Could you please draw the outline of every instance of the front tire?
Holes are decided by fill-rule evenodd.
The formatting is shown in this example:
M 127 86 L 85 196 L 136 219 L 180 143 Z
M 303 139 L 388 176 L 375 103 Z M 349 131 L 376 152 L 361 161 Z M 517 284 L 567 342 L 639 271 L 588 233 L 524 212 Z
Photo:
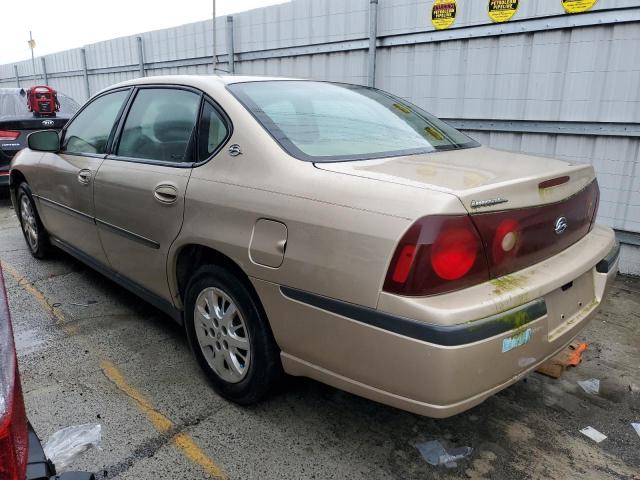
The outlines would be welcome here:
M 49 249 L 48 235 L 42 223 L 37 211 L 29 185 L 25 181 L 19 185 L 17 192 L 17 212 L 25 240 L 32 255 L 36 258 L 41 259 L 47 256 Z
M 264 398 L 279 378 L 282 369 L 279 357 L 279 350 L 273 337 L 263 310 L 255 294 L 240 280 L 225 269 L 215 266 L 204 266 L 198 270 L 189 283 L 185 299 L 185 325 L 190 346 L 199 364 L 210 380 L 215 391 L 227 399 L 240 404 L 252 404 Z

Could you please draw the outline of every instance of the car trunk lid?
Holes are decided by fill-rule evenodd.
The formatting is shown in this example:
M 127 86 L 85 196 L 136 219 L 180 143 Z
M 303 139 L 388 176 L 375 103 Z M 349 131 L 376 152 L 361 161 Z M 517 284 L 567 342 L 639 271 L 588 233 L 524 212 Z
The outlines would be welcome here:
M 394 158 L 338 163 L 316 163 L 317 168 L 420 188 L 436 190 L 456 195 L 469 213 L 481 237 L 491 278 L 503 276 L 553 256 L 579 240 L 590 230 L 598 202 L 598 189 L 593 169 L 590 165 L 574 165 L 566 161 L 507 152 L 484 147 Z
M 319 162 L 314 165 L 321 169 L 351 175 L 455 194 L 470 213 L 529 207 L 560 201 L 580 191 L 595 178 L 592 167 L 588 165 L 575 165 L 565 161 L 497 150 L 486 147 L 473 148 L 382 159 L 325 163 Z M 541 182 L 563 176 L 570 176 L 569 181 L 553 188 L 538 188 Z M 499 199 L 508 200 L 504 202 L 489 203 L 479 208 L 472 208 L 472 204 Z

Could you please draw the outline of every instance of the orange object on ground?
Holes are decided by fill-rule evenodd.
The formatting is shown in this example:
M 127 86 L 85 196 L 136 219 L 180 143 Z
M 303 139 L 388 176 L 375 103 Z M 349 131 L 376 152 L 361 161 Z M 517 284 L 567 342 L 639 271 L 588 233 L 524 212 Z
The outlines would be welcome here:
M 582 360 L 582 354 L 588 347 L 588 343 L 579 343 L 575 342 L 571 344 L 564 350 L 541 365 L 536 370 L 536 372 L 555 378 L 559 378 L 567 367 L 572 366 L 576 366 L 580 364 Z
M 566 353 L 568 354 L 567 361 L 567 365 L 576 366 L 581 363 L 582 359 L 582 353 L 587 350 L 589 344 L 583 343 L 577 344 L 571 344 L 568 348 L 569 352 Z

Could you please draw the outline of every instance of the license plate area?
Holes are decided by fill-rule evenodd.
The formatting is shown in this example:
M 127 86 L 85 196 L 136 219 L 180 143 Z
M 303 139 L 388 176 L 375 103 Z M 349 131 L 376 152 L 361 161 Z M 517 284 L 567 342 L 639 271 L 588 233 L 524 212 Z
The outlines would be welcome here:
M 576 321 L 581 318 L 583 311 L 594 309 L 595 296 L 593 276 L 591 271 L 589 271 L 579 277 L 548 294 L 545 298 L 547 304 L 548 316 L 548 340 L 552 341 L 559 337 L 562 333 L 571 328 Z

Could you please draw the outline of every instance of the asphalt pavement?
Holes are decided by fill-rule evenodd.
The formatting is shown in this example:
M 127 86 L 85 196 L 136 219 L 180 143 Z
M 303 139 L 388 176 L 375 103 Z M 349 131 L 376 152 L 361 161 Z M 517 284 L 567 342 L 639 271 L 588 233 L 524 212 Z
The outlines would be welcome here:
M 183 331 L 171 319 L 117 285 L 62 252 L 43 262 L 30 256 L 7 196 L 0 198 L 0 252 L 13 320 L 29 420 L 44 441 L 59 428 L 96 422 L 102 426 L 102 450 L 91 449 L 72 463 L 72 468 L 95 471 L 99 479 L 189 479 L 212 478 L 247 479 L 522 479 L 571 478 L 594 479 L 640 479 L 640 437 L 629 424 L 640 421 L 640 392 L 633 392 L 631 385 L 640 385 L 640 279 L 618 277 L 610 296 L 580 339 L 590 344 L 581 364 L 556 380 L 535 373 L 469 411 L 449 419 L 434 420 L 387 407 L 305 379 L 291 378 L 264 403 L 241 408 L 216 396 L 192 358 Z M 420 455 L 415 444 L 436 439 L 449 447 L 470 446 L 473 453 L 454 468 L 430 466 Z M 600 379 L 600 394 L 587 394 L 576 382 L 593 378 Z M 579 432 L 590 425 L 608 437 L 599 444 Z

